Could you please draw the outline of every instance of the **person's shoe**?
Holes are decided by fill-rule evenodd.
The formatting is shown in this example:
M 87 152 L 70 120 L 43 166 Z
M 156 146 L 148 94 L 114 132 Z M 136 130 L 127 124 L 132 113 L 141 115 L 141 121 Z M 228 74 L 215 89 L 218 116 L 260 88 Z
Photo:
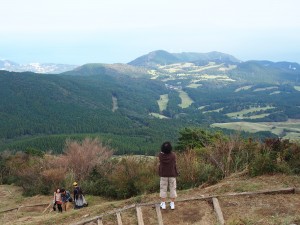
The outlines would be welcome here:
M 166 209 L 166 205 L 165 202 L 161 202 L 160 205 L 161 209 Z
M 170 207 L 173 211 L 175 209 L 175 205 L 174 202 L 170 202 Z

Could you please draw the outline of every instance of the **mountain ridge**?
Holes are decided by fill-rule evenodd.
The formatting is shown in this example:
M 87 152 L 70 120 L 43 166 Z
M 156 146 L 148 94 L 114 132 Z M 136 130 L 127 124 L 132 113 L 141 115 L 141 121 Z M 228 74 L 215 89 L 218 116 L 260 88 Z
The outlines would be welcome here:
M 206 53 L 186 52 L 178 53 L 170 53 L 164 50 L 156 50 L 144 55 L 137 58 L 133 60 L 128 63 L 129 65 L 140 66 L 152 67 L 156 65 L 154 64 L 166 65 L 174 63 L 187 62 L 206 62 L 215 61 L 217 60 L 221 62 L 232 63 L 237 63 L 242 62 L 233 56 L 228 54 L 215 51 L 210 52 Z

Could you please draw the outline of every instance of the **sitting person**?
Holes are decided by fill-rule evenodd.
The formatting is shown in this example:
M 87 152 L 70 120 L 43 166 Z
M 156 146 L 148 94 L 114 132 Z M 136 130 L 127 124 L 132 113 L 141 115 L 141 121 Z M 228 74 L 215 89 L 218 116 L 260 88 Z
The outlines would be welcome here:
M 75 182 L 73 183 L 74 189 L 73 193 L 75 206 L 74 208 L 77 209 L 84 207 L 88 205 L 84 197 L 82 190 L 78 185 L 77 182 Z

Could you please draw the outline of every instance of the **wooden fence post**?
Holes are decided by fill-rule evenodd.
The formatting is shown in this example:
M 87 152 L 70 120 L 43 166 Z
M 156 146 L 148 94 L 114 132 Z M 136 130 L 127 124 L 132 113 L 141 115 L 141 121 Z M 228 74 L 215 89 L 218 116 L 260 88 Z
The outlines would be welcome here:
M 121 215 L 120 212 L 117 212 L 116 215 L 117 215 L 117 219 L 118 225 L 122 225 Z
M 97 225 L 103 225 L 102 218 L 98 218 L 97 221 Z
M 221 206 L 220 208 L 219 202 L 217 198 L 213 197 L 212 199 L 214 208 L 218 218 L 219 223 L 222 225 L 226 224 L 225 223 L 225 222 L 222 211 L 221 210 Z
M 158 220 L 158 225 L 163 225 L 163 221 L 160 207 L 160 204 L 156 204 L 155 207 L 156 207 L 156 211 Z
M 144 225 L 144 223 L 142 213 L 141 208 L 142 207 L 138 206 L 136 208 L 137 213 L 138 225 Z

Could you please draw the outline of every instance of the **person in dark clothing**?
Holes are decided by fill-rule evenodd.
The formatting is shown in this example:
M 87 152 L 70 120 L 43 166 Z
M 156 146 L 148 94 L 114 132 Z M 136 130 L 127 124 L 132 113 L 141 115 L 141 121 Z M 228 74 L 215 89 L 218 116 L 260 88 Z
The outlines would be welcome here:
M 174 201 L 177 196 L 176 189 L 176 178 L 178 175 L 177 167 L 176 162 L 176 156 L 172 151 L 172 146 L 170 142 L 164 142 L 161 147 L 161 151 L 159 154 L 159 165 L 160 187 L 160 194 L 161 202 L 160 206 L 162 209 L 166 209 L 166 202 L 168 186 L 169 186 L 170 192 L 170 198 L 171 200 L 170 205 L 171 209 L 175 209 L 175 205 Z
M 77 182 L 75 182 L 73 183 L 74 189 L 73 193 L 75 206 L 74 208 L 77 209 L 81 208 L 87 205 L 87 203 L 83 195 L 82 189 L 78 186 Z

